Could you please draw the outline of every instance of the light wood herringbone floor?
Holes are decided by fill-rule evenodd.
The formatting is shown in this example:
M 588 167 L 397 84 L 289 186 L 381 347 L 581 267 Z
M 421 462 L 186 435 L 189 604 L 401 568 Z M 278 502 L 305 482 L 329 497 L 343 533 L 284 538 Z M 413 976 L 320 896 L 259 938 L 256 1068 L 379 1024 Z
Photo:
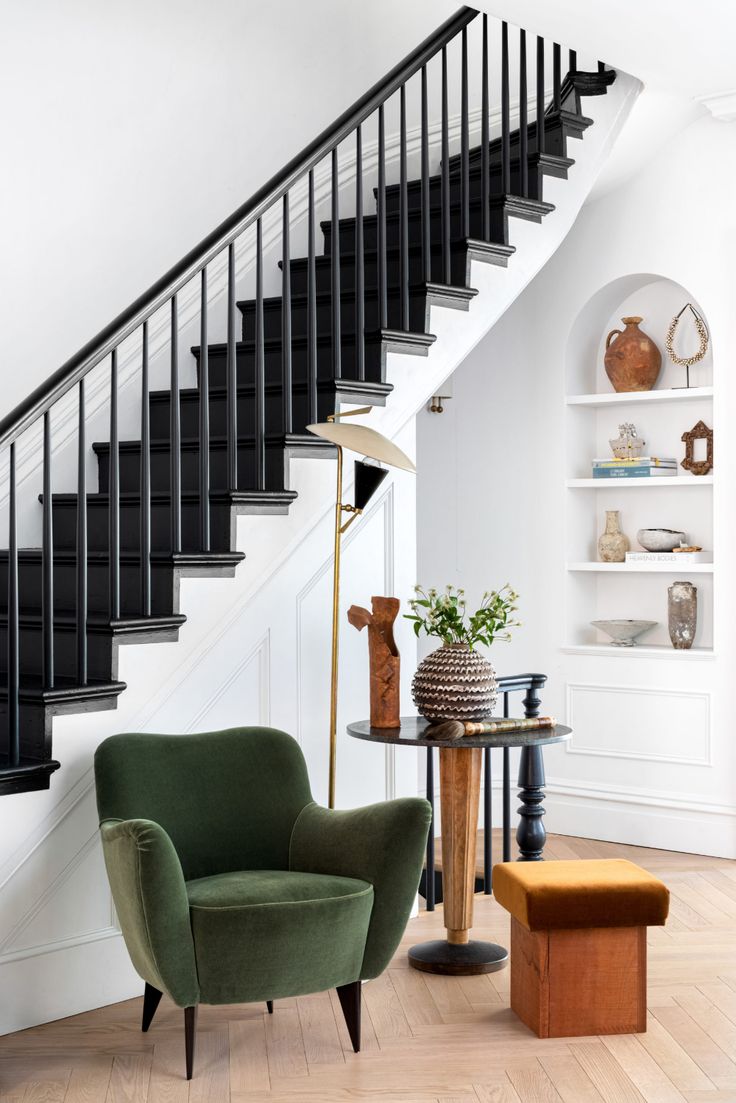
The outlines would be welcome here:
M 627 856 L 663 878 L 673 893 L 668 927 L 649 931 L 649 1027 L 645 1035 L 539 1041 L 519 1022 L 508 1008 L 508 972 L 464 979 L 426 976 L 408 968 L 405 950 L 411 943 L 442 934 L 441 910 L 411 920 L 402 947 L 385 976 L 364 986 L 363 1053 L 353 1055 L 334 992 L 278 1002 L 271 1018 L 262 1005 L 200 1009 L 196 1076 L 189 1086 L 183 1077 L 182 1014 L 164 999 L 149 1034 L 139 1033 L 141 1000 L 134 1000 L 0 1038 L 0 1103 L 253 1103 L 257 1100 L 326 1103 L 374 1099 L 386 1103 L 639 1103 L 736 1103 L 736 862 L 559 837 L 550 837 L 547 858 Z M 508 918 L 491 898 L 477 897 L 475 935 L 508 944 Z

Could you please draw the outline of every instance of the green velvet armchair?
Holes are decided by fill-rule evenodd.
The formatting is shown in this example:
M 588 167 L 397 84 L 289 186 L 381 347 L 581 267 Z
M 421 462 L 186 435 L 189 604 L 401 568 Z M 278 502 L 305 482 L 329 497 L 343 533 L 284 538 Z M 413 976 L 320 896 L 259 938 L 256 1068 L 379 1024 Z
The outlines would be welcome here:
M 430 817 L 426 801 L 410 797 L 347 811 L 326 810 L 313 802 L 304 758 L 296 740 L 276 729 L 251 727 L 189 736 L 126 734 L 105 739 L 95 754 L 96 789 L 104 858 L 123 935 L 134 967 L 145 983 L 142 1030 L 148 1030 L 163 992 L 185 1011 L 186 1079 L 192 1079 L 197 1005 L 265 1001 L 272 1012 L 273 1000 L 336 988 L 355 1051 L 360 1049 L 361 982 L 379 975 L 390 961 L 404 930 L 418 887 Z

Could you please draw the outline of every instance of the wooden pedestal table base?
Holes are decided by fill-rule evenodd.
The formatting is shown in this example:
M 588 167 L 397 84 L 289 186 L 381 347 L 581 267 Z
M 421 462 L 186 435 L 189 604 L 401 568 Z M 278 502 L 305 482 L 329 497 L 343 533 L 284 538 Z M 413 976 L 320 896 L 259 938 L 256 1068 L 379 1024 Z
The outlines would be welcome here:
M 442 861 L 444 918 L 448 938 L 422 943 L 409 949 L 409 962 L 416 969 L 439 974 L 470 975 L 497 971 L 508 962 L 508 950 L 497 944 L 470 939 L 473 915 L 479 798 L 483 747 L 522 746 L 519 778 L 521 807 L 518 840 L 523 860 L 542 860 L 545 833 L 542 825 L 544 773 L 541 749 L 543 745 L 568 740 L 572 731 L 558 724 L 555 728 L 495 735 L 466 736 L 456 742 L 444 745 L 423 737 L 429 723 L 419 717 L 402 717 L 399 729 L 372 728 L 366 721 L 350 724 L 347 731 L 351 736 L 369 741 L 417 747 L 438 747 L 440 758 L 440 791 L 442 834 Z
M 481 748 L 441 747 L 440 752 L 440 796 L 441 804 L 444 919 L 448 938 L 421 943 L 409 950 L 409 962 L 415 968 L 423 971 L 455 975 L 469 975 L 495 971 L 504 967 L 508 959 L 508 951 L 503 947 L 489 942 L 470 940 L 469 933 L 472 926 L 475 879 L 476 848 L 482 754 Z

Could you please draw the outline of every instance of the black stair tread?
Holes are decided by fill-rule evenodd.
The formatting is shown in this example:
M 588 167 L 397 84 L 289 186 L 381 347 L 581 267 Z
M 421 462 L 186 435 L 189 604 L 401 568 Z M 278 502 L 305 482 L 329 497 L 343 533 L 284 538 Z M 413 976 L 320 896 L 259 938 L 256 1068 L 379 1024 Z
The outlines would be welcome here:
M 50 706 L 78 701 L 82 702 L 106 697 L 119 696 L 127 687 L 127 683 L 120 681 L 111 681 L 89 680 L 83 684 L 70 676 L 54 676 L 54 687 L 47 687 L 40 676 L 23 673 L 21 677 L 19 694 L 21 703 L 42 706 Z M 0 700 L 7 700 L 7 684 L 0 681 Z
M 331 449 L 330 443 L 307 434 L 285 434 L 281 432 L 265 432 L 264 439 L 267 444 L 281 446 L 298 446 L 303 443 L 316 448 Z M 169 437 L 151 438 L 150 445 L 151 452 L 169 452 L 171 446 Z M 140 453 L 142 442 L 135 439 L 119 441 L 120 453 Z M 212 451 L 226 450 L 228 445 L 227 436 L 217 435 L 210 435 L 209 444 Z M 181 437 L 181 451 L 199 451 L 199 437 L 183 437 Z M 255 434 L 238 434 L 237 445 L 239 449 L 255 447 Z M 109 455 L 110 449 L 109 441 L 93 442 L 93 449 L 97 455 Z
M 540 153 L 533 151 L 528 154 L 527 161 L 530 166 L 539 165 L 555 172 L 566 172 L 575 165 L 575 159 L 544 151 Z M 461 165 L 460 160 L 453 157 L 450 161 L 450 180 L 455 185 L 461 173 Z M 470 179 L 475 180 L 480 178 L 482 170 L 479 155 L 477 160 L 471 160 L 469 164 L 470 172 Z M 410 195 L 421 191 L 422 181 L 419 177 L 408 182 L 407 190 Z M 509 164 L 512 170 L 518 168 L 521 159 L 518 153 L 512 153 Z M 386 186 L 386 194 L 392 196 L 398 194 L 400 189 L 400 184 L 396 183 Z M 430 187 L 439 185 L 442 179 L 441 172 L 437 172 L 429 177 Z M 492 176 L 502 170 L 497 158 L 489 167 L 489 172 Z M 378 190 L 375 186 L 372 192 L 377 199 Z
M 491 209 L 508 209 L 509 214 L 527 218 L 533 210 L 541 217 L 555 210 L 554 205 L 543 201 L 518 195 L 498 192 L 489 196 L 489 205 Z M 431 215 L 439 216 L 442 212 L 442 202 L 435 201 L 430 203 L 429 211 Z M 341 228 L 348 229 L 355 225 L 355 216 L 347 216 L 339 220 Z M 461 213 L 461 200 L 453 200 L 449 205 L 451 215 Z M 395 210 L 386 212 L 386 222 L 399 221 L 400 212 Z M 332 223 L 330 219 L 320 221 L 320 227 L 323 233 L 327 233 L 331 228 Z M 377 215 L 363 215 L 363 225 L 377 221 Z M 410 219 L 417 219 L 422 212 L 416 207 L 408 212 Z M 481 197 L 474 197 L 470 199 L 470 207 L 478 207 L 481 203 Z M 464 245 L 465 239 L 453 239 Z M 435 250 L 439 249 L 439 243 L 435 242 Z
M 289 490 L 261 490 L 254 489 L 233 491 L 225 490 L 210 490 L 210 502 L 236 505 L 248 502 L 281 503 L 287 504 L 297 498 L 297 492 Z M 53 493 L 52 500 L 54 505 L 72 506 L 76 508 L 78 494 L 69 492 Z M 108 507 L 109 497 L 107 493 L 91 492 L 86 495 L 88 504 Z M 139 505 L 141 496 L 138 491 L 120 491 L 120 501 Z M 151 502 L 170 502 L 170 492 L 151 490 Z M 181 496 L 182 502 L 197 504 L 200 500 L 197 492 L 182 491 Z M 43 496 L 39 494 L 39 500 L 43 502 Z
M 173 569 L 184 567 L 209 567 L 236 566 L 246 559 L 244 552 L 209 552 L 199 551 L 174 553 L 151 551 L 150 561 L 153 566 L 167 566 Z M 18 563 L 41 563 L 43 559 L 43 548 L 20 548 L 18 552 Z M 53 557 L 55 564 L 75 565 L 77 561 L 76 549 L 55 549 Z M 108 551 L 88 550 L 86 562 L 104 565 L 110 564 L 110 557 Z M 122 565 L 139 566 L 141 562 L 141 556 L 135 551 L 120 550 L 119 560 Z M 8 555 L 8 549 L 0 549 L 0 563 L 6 562 Z
M 496 251 L 499 256 L 509 257 L 516 251 L 514 246 L 500 242 L 483 242 L 489 252 Z M 451 253 L 464 252 L 472 239 L 455 239 L 451 241 Z M 355 252 L 340 249 L 340 263 L 347 268 L 350 263 L 355 263 Z M 306 269 L 308 265 L 308 257 L 297 257 L 290 260 L 291 267 L 295 270 Z M 315 256 L 316 267 L 329 267 L 331 263 L 331 257 L 329 252 Z M 399 246 L 391 246 L 386 249 L 387 259 L 396 259 L 400 257 L 401 250 Z M 418 243 L 409 243 L 409 256 L 420 256 L 422 252 L 422 245 Z M 364 253 L 364 260 L 374 260 L 377 256 L 377 250 L 365 248 Z M 439 255 L 440 244 L 434 243 L 433 253 L 435 257 Z M 278 261 L 278 266 L 282 269 L 282 262 Z M 448 285 L 454 287 L 460 285 Z
M 56 759 L 39 760 L 35 759 L 21 758 L 20 764 L 10 766 L 7 754 L 0 756 L 0 795 L 24 792 L 30 792 L 49 788 L 49 775 L 60 768 L 60 764 Z
M 353 378 L 333 377 L 328 379 L 321 378 L 317 380 L 318 391 L 336 393 L 346 386 L 353 388 L 360 382 L 380 393 L 388 395 L 393 391 L 393 384 L 354 380 Z M 255 395 L 255 384 L 238 380 L 236 390 L 237 397 L 247 398 Z M 166 403 L 170 401 L 171 392 L 168 388 L 149 392 L 149 398 L 152 403 Z M 197 387 L 179 389 L 180 399 L 186 402 L 199 400 L 201 390 Z M 210 384 L 208 389 L 210 398 L 227 398 L 227 387 Z M 281 380 L 266 381 L 265 386 L 266 393 L 280 393 L 282 389 Z M 295 390 L 305 390 L 309 384 L 303 379 L 294 379 L 291 386 Z M 197 350 L 195 354 L 199 358 L 201 346 L 193 346 Z M 208 350 L 212 349 L 213 345 L 208 345 Z M 237 305 L 242 309 L 240 301 Z
M 409 294 L 424 294 L 428 297 L 439 297 L 457 300 L 464 303 L 478 295 L 477 289 L 442 283 L 435 281 L 409 284 Z M 281 309 L 282 297 L 278 295 L 263 298 L 263 310 Z M 291 292 L 292 307 L 309 305 L 309 295 L 305 292 Z M 316 292 L 315 297 L 316 304 L 330 304 L 332 300 L 331 292 L 326 290 Z M 255 308 L 256 299 L 238 300 L 236 306 L 244 313 Z M 340 290 L 341 301 L 349 302 L 355 299 L 355 290 L 350 288 Z M 372 287 L 364 290 L 364 299 L 371 300 L 378 298 L 378 288 Z M 389 284 L 388 290 L 400 291 L 399 283 Z
M 140 616 L 130 616 L 114 618 L 98 613 L 89 613 L 86 622 L 87 632 L 120 634 L 179 628 L 186 622 L 186 615 L 176 614 Z M 21 608 L 19 615 L 19 623 L 21 627 L 41 627 L 44 619 L 40 611 L 25 610 Z M 73 611 L 54 609 L 54 627 L 76 629 L 76 618 Z M 6 625 L 8 619 L 6 610 L 0 610 L 0 625 Z
M 435 335 L 417 332 L 386 329 L 366 332 L 364 336 L 366 344 L 374 344 L 383 340 L 392 341 L 402 338 L 425 345 L 431 345 L 436 339 Z M 227 354 L 227 342 L 208 344 L 209 356 L 222 356 Z M 281 348 L 281 335 L 274 337 L 264 337 L 264 346 L 266 350 L 277 350 Z M 236 352 L 255 352 L 255 340 L 236 341 Z M 342 327 L 341 332 L 341 345 L 355 344 L 355 333 Z M 307 335 L 292 336 L 292 348 L 307 348 Z M 330 348 L 332 344 L 331 334 L 318 334 L 317 345 Z M 198 360 L 201 354 L 201 346 L 195 345 L 189 349 Z

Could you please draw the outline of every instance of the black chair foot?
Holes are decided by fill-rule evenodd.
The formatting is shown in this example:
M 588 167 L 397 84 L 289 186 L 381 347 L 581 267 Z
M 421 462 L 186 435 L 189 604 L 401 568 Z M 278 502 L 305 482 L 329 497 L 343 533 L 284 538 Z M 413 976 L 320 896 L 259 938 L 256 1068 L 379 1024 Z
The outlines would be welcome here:
M 149 1028 L 162 997 L 162 993 L 147 982 L 145 982 L 144 997 L 141 1028 L 142 1032 L 147 1032 Z
M 360 1052 L 361 1044 L 361 1005 L 362 985 L 361 981 L 356 981 L 336 988 L 354 1052 Z
M 266 1000 L 267 1005 L 267 1009 L 269 1014 L 273 1014 L 273 1002 L 272 1000 L 268 1000 L 267 1002 Z
M 185 1025 L 185 1044 L 186 1066 L 186 1080 L 192 1080 L 193 1070 L 195 1047 L 195 1041 L 198 1005 L 193 1005 L 184 1009 Z

